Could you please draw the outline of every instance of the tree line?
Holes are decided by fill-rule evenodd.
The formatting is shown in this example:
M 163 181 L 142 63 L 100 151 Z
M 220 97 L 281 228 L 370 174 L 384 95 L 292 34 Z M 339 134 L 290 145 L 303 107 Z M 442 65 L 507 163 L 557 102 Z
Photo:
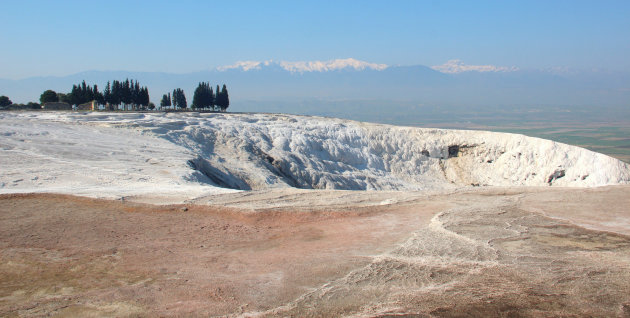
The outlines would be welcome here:
M 209 82 L 200 82 L 194 92 L 193 99 L 191 106 L 192 109 L 215 110 L 225 111 L 229 106 L 229 95 L 225 83 L 220 91 L 218 84 L 216 87 L 216 95 L 214 92 Z M 178 88 L 171 93 L 164 94 L 160 103 L 160 106 L 164 109 L 184 109 L 188 108 L 186 97 L 184 91 Z
M 152 109 L 149 99 L 148 87 L 141 87 L 138 81 L 126 79 L 125 81 L 114 80 L 112 83 L 108 81 L 104 91 L 100 92 L 97 85 L 87 85 L 85 81 L 77 85 L 74 85 L 69 93 L 57 93 L 52 90 L 46 90 L 40 96 L 40 103 L 63 102 L 72 105 L 79 105 L 91 102 L 96 101 L 98 105 L 105 105 L 109 106 L 108 110 L 119 110 L 122 104 L 122 110 L 129 110 Z
M 37 103 L 31 102 L 30 102 L 26 104 L 16 104 L 12 102 L 8 96 L 4 95 L 0 96 L 0 108 L 7 110 L 34 110 L 41 109 L 41 105 Z
M 138 81 L 135 81 L 126 79 L 124 82 L 114 80 L 110 86 L 110 82 L 107 83 L 103 96 L 104 104 L 117 107 L 123 104 L 123 110 L 152 109 L 156 107 L 150 107 L 150 101 L 147 87 L 141 87 Z
M 52 90 L 46 90 L 40 96 L 41 104 L 57 102 L 62 102 L 71 105 L 80 105 L 94 101 L 99 105 L 104 105 L 106 110 L 152 110 L 156 108 L 154 104 L 150 102 L 148 87 L 140 85 L 139 81 L 127 79 L 123 81 L 108 81 L 105 89 L 101 92 L 96 84 L 90 86 L 84 81 L 73 86 L 69 93 L 58 93 Z M 194 92 L 193 99 L 190 109 L 201 110 L 226 111 L 230 104 L 227 86 L 224 84 L 221 90 L 216 85 L 216 94 L 209 82 L 200 82 Z M 164 94 L 160 103 L 161 109 L 188 110 L 188 103 L 184 92 L 181 88 L 177 88 L 171 93 Z M 7 96 L 0 96 L 0 106 L 7 106 L 13 104 Z M 40 107 L 35 103 L 28 103 L 34 105 Z

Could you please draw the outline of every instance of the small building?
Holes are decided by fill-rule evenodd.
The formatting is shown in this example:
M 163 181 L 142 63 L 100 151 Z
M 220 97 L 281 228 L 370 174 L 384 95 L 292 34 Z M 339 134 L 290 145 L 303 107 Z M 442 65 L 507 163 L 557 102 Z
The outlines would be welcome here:
M 77 106 L 77 110 L 98 110 L 98 102 L 95 100 L 92 101 L 87 103 L 81 104 Z
M 72 110 L 72 105 L 62 102 L 49 102 L 41 105 L 41 108 L 45 110 Z

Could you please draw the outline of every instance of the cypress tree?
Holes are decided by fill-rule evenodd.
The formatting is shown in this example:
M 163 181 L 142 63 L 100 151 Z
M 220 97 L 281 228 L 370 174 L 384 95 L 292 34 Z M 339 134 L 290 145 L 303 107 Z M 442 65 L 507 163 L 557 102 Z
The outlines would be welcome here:
M 122 99 L 121 85 L 119 81 L 115 80 L 113 81 L 112 92 L 111 101 L 112 105 L 116 105 L 116 109 L 118 110 Z
M 137 92 L 135 92 L 135 85 L 133 79 L 129 81 L 129 98 L 128 100 L 130 105 L 130 109 L 133 110 L 137 107 L 134 106 L 137 104 Z
M 187 102 L 184 91 L 181 89 L 179 89 L 178 103 L 178 107 L 186 109 L 187 107 Z
M 109 81 L 108 81 L 104 92 L 103 97 L 104 104 L 111 104 L 111 86 Z
M 131 92 L 130 83 L 129 79 L 126 79 L 121 88 L 122 90 L 121 98 L 123 105 L 124 103 L 123 108 L 124 110 L 128 110 L 128 106 L 131 102 Z
M 144 107 L 144 101 L 143 92 L 142 92 L 138 82 L 136 79 L 135 83 L 132 96 L 134 97 L 133 104 L 138 105 L 143 105 Z
M 208 94 L 208 99 L 207 103 L 208 107 L 214 110 L 215 97 L 214 95 L 213 88 L 209 85 L 208 84 L 209 89 Z
M 85 81 L 84 79 L 82 83 L 80 88 L 78 104 L 81 104 L 85 103 L 85 100 L 88 99 L 88 91 L 87 86 Z
M 191 108 L 195 109 L 198 108 L 202 108 L 203 100 L 203 84 L 200 82 L 194 92 Z
M 166 99 L 168 98 L 166 94 L 164 94 L 162 98 L 160 103 L 160 107 L 163 108 L 167 106 L 170 102 L 170 101 Z
M 220 108 L 220 94 L 219 85 L 217 85 L 216 88 L 215 95 L 216 93 L 215 98 L 213 102 L 213 108 L 214 110 L 215 106 Z
M 79 89 L 77 85 L 73 85 L 73 87 L 69 95 L 68 101 L 69 101 L 71 105 L 78 105 L 79 95 Z
M 90 86 L 88 86 L 86 91 L 85 94 L 84 98 L 83 103 L 87 103 L 93 101 L 95 98 L 95 94 L 93 88 Z
M 203 82 L 202 84 L 201 82 L 201 107 L 205 109 L 206 107 L 207 109 L 207 100 L 208 102 L 207 94 L 208 96 L 208 91 L 207 86 L 208 88 L 208 83 Z
M 201 108 L 205 109 L 209 108 L 214 109 L 215 96 L 212 88 L 209 82 L 200 82 L 195 90 L 193 98 L 193 108 L 197 108 L 197 109 Z
M 104 95 L 98 91 L 98 88 L 96 84 L 95 83 L 93 90 L 93 100 L 96 100 L 99 105 L 103 105 L 105 103 L 104 100 Z
M 174 107 L 182 109 L 183 108 L 187 108 L 187 103 L 184 91 L 180 88 L 178 88 L 173 91 L 173 95 L 172 97 L 173 101 L 173 105 Z
M 90 101 L 93 100 L 95 100 L 99 101 L 100 93 L 99 93 L 97 84 L 94 84 L 93 86 L 92 93 L 92 97 Z
M 145 86 L 143 89 L 143 106 L 148 107 L 150 103 L 150 98 L 148 90 L 149 89 Z
M 229 106 L 229 98 L 227 89 L 225 83 L 222 88 L 221 95 L 221 110 L 225 112 L 226 110 Z
M 122 103 L 123 99 L 123 86 L 122 82 L 118 81 L 116 81 L 117 85 L 116 84 L 117 89 L 116 93 L 115 102 L 117 106 L 117 108 L 120 108 L 120 104 Z
M 220 90 L 218 90 L 218 86 L 217 85 L 217 90 L 216 94 L 215 103 L 217 110 L 221 110 L 223 103 L 223 96 Z

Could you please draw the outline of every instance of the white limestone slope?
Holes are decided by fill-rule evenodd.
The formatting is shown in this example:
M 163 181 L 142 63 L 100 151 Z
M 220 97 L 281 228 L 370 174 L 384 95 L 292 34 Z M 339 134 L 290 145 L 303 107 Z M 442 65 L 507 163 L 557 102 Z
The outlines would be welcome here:
M 420 190 L 453 188 L 463 186 L 561 186 L 586 187 L 630 183 L 630 167 L 619 160 L 581 148 L 541 139 L 512 134 L 472 131 L 429 129 L 370 124 L 338 119 L 274 114 L 118 113 L 0 112 L 0 193 L 46 191 L 98 196 L 121 196 L 143 194 L 161 195 L 183 193 L 191 197 L 236 189 L 301 188 L 367 190 Z

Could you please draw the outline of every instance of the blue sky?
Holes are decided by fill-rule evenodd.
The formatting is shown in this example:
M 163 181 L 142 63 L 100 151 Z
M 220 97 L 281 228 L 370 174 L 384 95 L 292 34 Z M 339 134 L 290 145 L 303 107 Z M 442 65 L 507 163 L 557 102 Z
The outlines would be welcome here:
M 566 67 L 574 69 L 604 69 L 630 71 L 630 1 L 342 1 L 85 1 L 64 1 L 0 0 L 0 78 L 21 78 L 35 76 L 66 75 L 88 70 L 158 71 L 180 73 L 204 70 L 242 60 L 283 60 L 292 61 L 325 60 L 351 57 L 361 60 L 392 65 L 439 65 L 451 59 L 460 59 L 468 64 L 481 65 L 515 66 L 522 69 L 535 68 Z

